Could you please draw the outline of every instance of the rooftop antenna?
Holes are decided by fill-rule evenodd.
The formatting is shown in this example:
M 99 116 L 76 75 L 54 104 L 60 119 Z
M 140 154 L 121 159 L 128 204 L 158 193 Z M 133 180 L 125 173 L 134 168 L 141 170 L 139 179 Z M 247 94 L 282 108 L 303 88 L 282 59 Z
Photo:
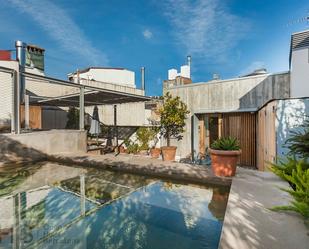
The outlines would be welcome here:
M 309 26 L 309 11 L 306 12 L 308 13 L 304 16 L 300 18 L 290 21 L 287 25 L 287 27 L 289 27 L 293 25 L 305 22 L 307 26 L 308 24 Z

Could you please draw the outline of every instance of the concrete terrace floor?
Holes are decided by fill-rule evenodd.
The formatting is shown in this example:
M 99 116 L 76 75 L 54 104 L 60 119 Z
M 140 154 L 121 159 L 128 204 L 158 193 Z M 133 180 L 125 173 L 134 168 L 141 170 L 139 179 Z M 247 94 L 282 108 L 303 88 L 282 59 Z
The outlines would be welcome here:
M 309 228 L 306 227 L 301 216 L 292 212 L 275 212 L 268 209 L 275 206 L 288 205 L 291 200 L 289 194 L 278 188 L 289 188 L 288 183 L 283 181 L 271 172 L 263 172 L 241 168 L 238 167 L 236 177 L 233 178 L 223 225 L 220 242 L 219 249 L 309 249 Z
M 130 155 L 126 154 L 120 154 L 116 156 L 113 154 L 98 155 L 84 154 L 74 154 L 64 153 L 62 154 L 57 154 L 48 156 L 48 160 L 67 164 L 71 164 L 89 167 L 93 167 L 118 171 L 129 173 L 139 174 L 163 178 L 185 181 L 202 184 L 217 184 L 226 186 L 230 186 L 232 179 L 225 177 L 218 177 L 214 175 L 209 167 L 205 166 L 194 165 L 174 162 L 165 162 L 159 159 L 154 159 L 150 157 Z

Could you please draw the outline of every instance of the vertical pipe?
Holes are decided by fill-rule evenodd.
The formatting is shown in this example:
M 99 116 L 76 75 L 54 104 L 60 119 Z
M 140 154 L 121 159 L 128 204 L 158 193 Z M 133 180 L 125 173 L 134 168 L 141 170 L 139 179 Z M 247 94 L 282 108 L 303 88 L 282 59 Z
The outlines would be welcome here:
M 84 93 L 85 89 L 84 86 L 80 86 L 80 90 L 79 107 L 79 129 L 83 131 L 84 129 L 84 117 L 85 113 L 84 102 Z M 80 80 L 79 69 L 77 69 L 77 83 L 80 84 Z
M 141 67 L 141 86 L 142 90 L 145 90 L 145 67 Z
M 20 88 L 19 95 L 21 105 L 24 101 L 25 87 L 25 78 L 23 74 L 25 70 L 26 58 L 26 50 L 27 44 L 21 41 L 17 41 L 15 42 L 16 52 L 16 58 L 19 63 L 19 73 L 20 75 L 19 80 Z
M 191 55 L 188 55 L 187 58 L 187 64 L 190 68 L 191 70 Z
M 117 105 L 114 105 L 114 146 L 118 146 L 118 134 L 117 119 Z
M 79 124 L 79 129 L 83 131 L 84 129 L 84 112 L 85 114 L 84 107 L 84 88 L 82 85 L 80 88 L 80 92 L 79 107 L 80 111 Z
M 25 78 L 23 74 L 25 70 L 26 54 L 26 47 L 27 45 L 21 41 L 17 41 L 15 42 L 16 52 L 16 60 L 17 60 L 19 64 L 19 68 L 18 73 L 16 79 L 17 79 L 16 84 L 14 88 L 14 118 L 15 122 L 14 133 L 19 134 L 20 134 L 21 129 L 20 110 L 20 105 L 24 102 L 25 84 Z
M 15 69 L 12 73 L 11 77 L 12 89 L 12 93 L 11 91 L 12 97 L 12 108 L 11 125 L 11 133 L 15 134 L 17 129 L 16 124 L 16 98 L 15 94 L 16 90 L 16 83 L 17 77 L 16 78 L 16 73 Z
M 20 109 L 21 111 L 20 104 L 20 98 L 19 94 L 20 90 L 20 83 L 19 78 L 20 80 L 20 75 L 17 71 L 15 74 L 14 89 L 15 87 L 14 102 L 14 109 L 15 119 L 14 117 L 15 123 L 15 134 L 20 134 L 21 132 L 21 118 Z
M 191 159 L 193 163 L 195 161 L 195 157 L 194 142 L 194 115 L 192 115 L 191 118 Z

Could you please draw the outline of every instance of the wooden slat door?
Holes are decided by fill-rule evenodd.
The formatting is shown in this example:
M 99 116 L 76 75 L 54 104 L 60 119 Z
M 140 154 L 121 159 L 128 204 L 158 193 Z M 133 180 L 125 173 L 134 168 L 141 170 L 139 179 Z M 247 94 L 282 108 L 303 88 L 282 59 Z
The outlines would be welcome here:
M 276 118 L 276 110 L 277 102 L 273 101 L 268 104 L 261 109 L 258 113 L 258 123 L 257 150 L 257 165 L 258 169 L 262 171 L 267 170 L 269 163 L 272 163 L 276 161 L 276 130 L 275 126 Z
M 239 164 L 243 166 L 247 166 L 256 167 L 256 113 L 229 113 L 227 114 L 222 114 L 222 136 L 226 137 L 231 136 L 236 138 L 239 140 L 242 153 L 240 157 Z

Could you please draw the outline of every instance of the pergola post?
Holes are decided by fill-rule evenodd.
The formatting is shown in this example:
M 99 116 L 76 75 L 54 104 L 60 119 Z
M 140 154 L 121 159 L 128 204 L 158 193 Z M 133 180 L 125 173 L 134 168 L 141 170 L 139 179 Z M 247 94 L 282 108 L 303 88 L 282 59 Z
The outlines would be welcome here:
M 29 108 L 30 110 L 29 103 L 29 95 L 25 94 L 25 104 L 24 108 L 25 124 L 25 129 L 28 130 L 30 129 L 30 123 Z
M 117 119 L 117 105 L 114 105 L 114 146 L 118 146 L 118 134 Z
M 81 86 L 80 89 L 79 106 L 80 113 L 79 118 L 79 128 L 80 130 L 84 130 L 84 115 L 85 111 L 84 104 L 84 90 L 85 90 L 84 86 Z

